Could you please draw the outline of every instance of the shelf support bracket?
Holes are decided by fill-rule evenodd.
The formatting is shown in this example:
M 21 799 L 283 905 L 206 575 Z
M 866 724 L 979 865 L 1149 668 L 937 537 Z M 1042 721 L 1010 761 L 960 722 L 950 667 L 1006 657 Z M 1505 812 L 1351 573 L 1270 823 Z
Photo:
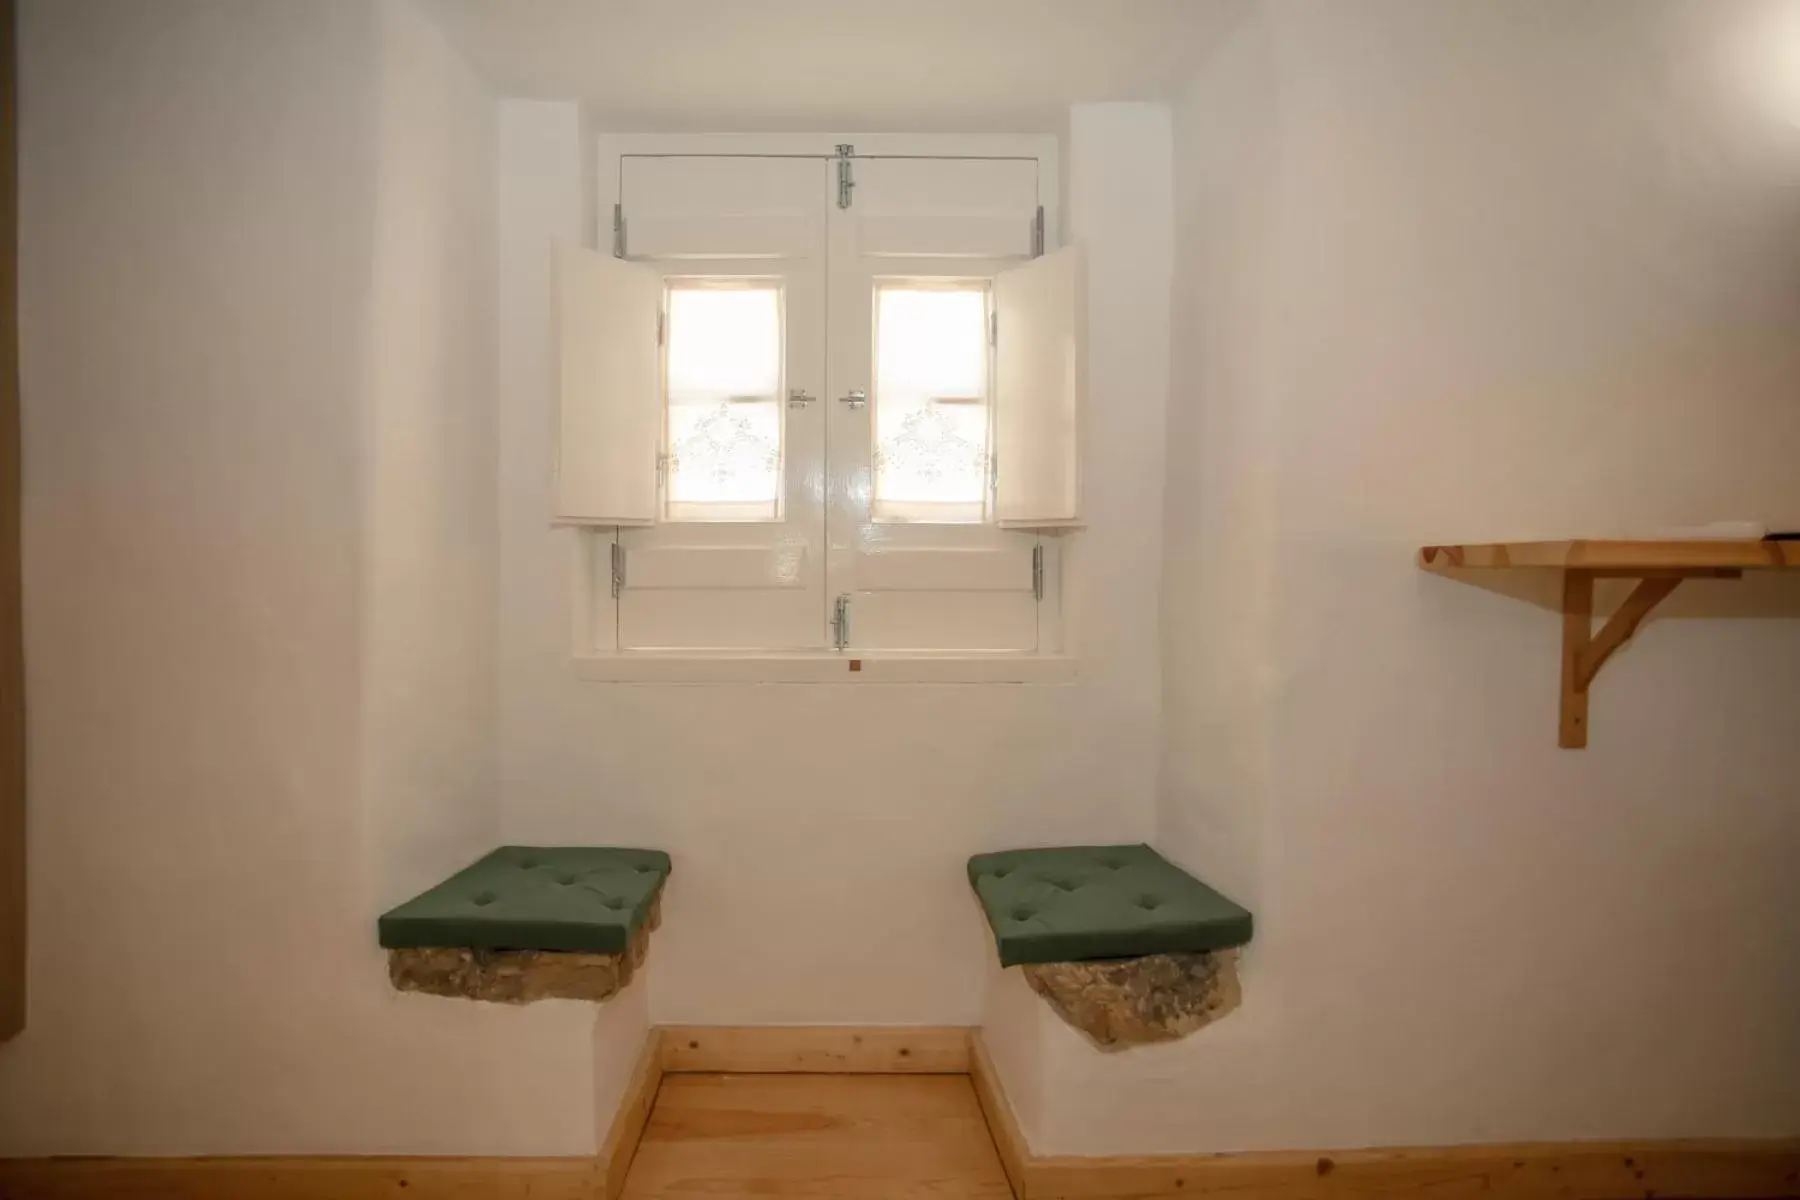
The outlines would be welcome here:
M 1598 632 L 1593 630 L 1593 596 L 1596 576 L 1614 577 L 1625 572 L 1568 569 L 1564 571 L 1563 592 L 1564 626 L 1559 745 L 1569 750 L 1587 747 L 1589 689 L 1603 666 L 1618 649 L 1633 636 L 1650 613 L 1672 593 L 1686 577 L 1720 577 L 1726 573 L 1706 570 L 1644 572 L 1636 575 L 1638 586 Z
M 1559 745 L 1578 750 L 1588 745 L 1589 691 L 1605 664 L 1637 631 L 1650 614 L 1686 580 L 1738 580 L 1749 570 L 1800 570 L 1800 534 L 1772 534 L 1753 541 L 1735 534 L 1713 538 L 1592 539 L 1426 545 L 1419 550 L 1417 561 L 1422 570 L 1470 581 L 1483 569 L 1549 569 L 1561 572 L 1563 629 Z M 1593 627 L 1595 582 L 1612 579 L 1633 579 L 1636 588 L 1598 632 Z M 1540 604 L 1544 597 L 1534 591 L 1530 598 Z

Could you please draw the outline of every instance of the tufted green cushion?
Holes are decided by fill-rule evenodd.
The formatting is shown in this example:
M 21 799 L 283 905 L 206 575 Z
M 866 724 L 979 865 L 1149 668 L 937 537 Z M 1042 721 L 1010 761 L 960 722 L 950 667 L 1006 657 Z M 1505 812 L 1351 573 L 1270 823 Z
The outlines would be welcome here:
M 603 847 L 506 847 L 498 849 L 436 886 L 381 916 L 378 924 L 380 945 L 387 948 L 444 947 L 622 953 L 646 918 L 672 866 L 669 856 L 662 851 Z
M 994 932 L 1002 966 L 1218 950 L 1247 944 L 1252 934 L 1252 914 L 1162 858 L 1146 844 L 1016 850 L 973 856 L 967 872 Z

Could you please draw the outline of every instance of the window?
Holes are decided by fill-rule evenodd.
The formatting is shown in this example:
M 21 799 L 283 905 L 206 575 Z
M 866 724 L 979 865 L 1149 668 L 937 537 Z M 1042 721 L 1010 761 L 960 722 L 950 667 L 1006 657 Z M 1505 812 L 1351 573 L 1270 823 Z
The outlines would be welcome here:
M 950 524 L 981 523 L 988 518 L 990 447 L 987 286 L 985 282 L 932 285 L 911 280 L 878 284 L 875 303 L 876 356 L 874 379 L 873 517 L 878 521 L 913 521 Z
M 881 657 L 885 654 L 1041 656 L 1061 649 L 1058 531 L 1077 525 L 1075 436 L 1079 375 L 1081 257 L 1075 248 L 1038 254 L 1040 160 L 902 155 L 858 158 L 849 207 L 839 206 L 838 165 L 829 154 L 605 153 L 617 166 L 619 256 L 567 250 L 560 278 L 559 519 L 583 527 L 577 652 L 584 657 L 779 655 Z
M 664 518 L 670 521 L 762 521 L 780 518 L 783 459 L 783 412 L 779 398 L 782 373 L 781 290 L 751 281 L 683 281 L 670 284 L 666 299 L 666 357 L 664 370 L 666 403 Z

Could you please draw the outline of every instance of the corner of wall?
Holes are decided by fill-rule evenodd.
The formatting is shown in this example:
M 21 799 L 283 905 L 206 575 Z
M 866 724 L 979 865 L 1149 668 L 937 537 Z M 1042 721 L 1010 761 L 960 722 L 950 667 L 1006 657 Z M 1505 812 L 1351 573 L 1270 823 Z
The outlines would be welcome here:
M 1223 28 L 1173 107 L 1174 273 L 1171 285 L 1172 326 L 1161 608 L 1163 717 L 1156 840 L 1162 852 L 1248 905 L 1261 899 L 1273 697 L 1279 684 L 1273 661 L 1274 447 L 1271 430 L 1278 361 L 1270 349 L 1279 248 L 1273 224 L 1280 199 L 1278 101 L 1270 32 L 1262 5 L 1254 5 Z
M 1082 428 L 1085 530 L 1072 536 L 1065 561 L 1066 615 L 1086 674 L 1105 681 L 1116 698 L 1120 773 L 1119 835 L 1147 839 L 1153 832 L 1161 702 L 1161 652 L 1158 635 L 1165 461 L 1162 454 L 1169 388 L 1169 289 L 1173 248 L 1170 113 L 1160 102 L 1078 104 L 1069 110 L 1067 142 L 1061 157 L 1068 182 L 1063 213 L 1069 239 L 1087 247 L 1087 410 Z
M 548 332 L 553 328 L 551 254 L 554 243 L 586 244 L 593 228 L 587 221 L 582 122 L 580 108 L 572 102 L 506 98 L 499 101 L 497 167 L 497 372 L 502 403 L 497 417 L 499 549 L 497 637 L 499 758 L 498 779 L 503 839 L 516 839 L 514 813 L 521 781 L 535 776 L 540 765 L 531 757 L 544 716 L 541 686 L 545 664 L 563 665 L 569 653 L 570 532 L 551 528 L 551 473 L 546 469 L 548 448 L 553 445 L 552 408 L 553 370 Z
M 612 1123 L 619 1110 L 651 1029 L 649 1014 L 649 973 L 647 963 L 625 989 L 597 1007 L 593 1023 L 592 1050 L 595 1134 L 595 1151 L 603 1147 Z
M 374 121 L 375 173 L 362 413 L 361 773 L 377 905 L 384 906 L 428 886 L 497 844 L 500 826 L 496 779 L 496 614 L 493 597 L 498 565 L 494 421 L 495 140 L 491 97 L 438 27 L 409 0 L 383 0 L 378 6 Z
M 990 940 L 980 1028 L 983 1044 L 993 1065 L 1004 1101 L 1009 1104 L 1027 1145 L 1037 1154 L 1050 1143 L 1049 1128 L 1051 1117 L 1049 1099 L 1045 1093 L 1046 1073 L 1040 1023 L 1046 1007 L 1028 986 L 1019 970 L 1000 968 Z

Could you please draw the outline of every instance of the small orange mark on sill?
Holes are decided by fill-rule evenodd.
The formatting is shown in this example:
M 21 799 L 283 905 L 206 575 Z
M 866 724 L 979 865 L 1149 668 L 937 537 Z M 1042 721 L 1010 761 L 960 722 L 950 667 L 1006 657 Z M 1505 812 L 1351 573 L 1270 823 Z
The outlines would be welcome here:
M 848 665 L 849 671 L 853 673 L 859 673 L 862 669 L 862 660 L 858 659 L 850 659 Z

